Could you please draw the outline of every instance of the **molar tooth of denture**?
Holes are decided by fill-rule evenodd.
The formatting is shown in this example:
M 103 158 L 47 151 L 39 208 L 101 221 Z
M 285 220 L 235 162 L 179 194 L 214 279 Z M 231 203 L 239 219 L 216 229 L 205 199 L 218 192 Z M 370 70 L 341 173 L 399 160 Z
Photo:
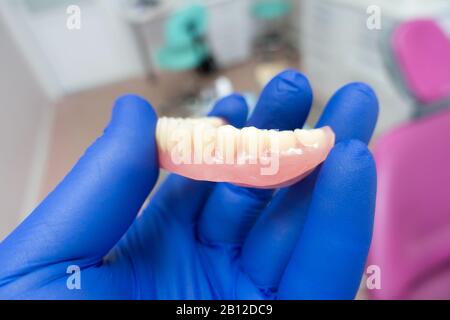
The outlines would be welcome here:
M 297 139 L 303 146 L 312 147 L 317 147 L 321 146 L 325 141 L 326 143 L 326 136 L 323 130 L 324 129 L 315 129 L 309 130 L 295 129 L 294 133 Z
M 222 160 L 222 163 L 233 164 L 235 160 L 236 151 L 237 147 L 237 142 L 239 138 L 239 130 L 234 127 L 230 125 L 224 125 L 217 128 L 216 135 L 216 141 L 215 148 L 217 158 Z
M 262 130 L 259 130 L 258 139 L 258 153 L 260 156 L 263 155 L 267 154 L 270 150 L 270 135 L 269 130 L 264 129 L 260 129 Z
M 215 161 L 216 139 L 217 141 L 217 127 L 209 126 L 205 129 L 204 134 L 204 142 L 203 159 L 205 163 L 209 164 L 213 164 Z
M 278 134 L 280 151 L 288 151 L 291 149 L 296 147 L 297 140 L 293 131 L 279 131 Z
M 239 151 L 240 155 L 246 159 L 250 159 L 257 162 L 258 154 L 258 148 L 259 130 L 254 127 L 245 127 L 240 130 L 239 145 Z

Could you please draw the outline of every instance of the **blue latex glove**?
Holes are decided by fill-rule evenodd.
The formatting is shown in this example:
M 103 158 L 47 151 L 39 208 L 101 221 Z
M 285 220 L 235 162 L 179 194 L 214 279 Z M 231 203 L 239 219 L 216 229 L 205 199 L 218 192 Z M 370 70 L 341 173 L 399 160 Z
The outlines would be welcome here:
M 364 84 L 356 83 L 343 87 L 331 98 L 317 126 L 330 125 L 337 135 L 337 143 L 320 169 L 298 184 L 278 191 L 244 188 L 225 183 L 199 182 L 175 175 L 169 176 L 140 216 L 136 216 L 157 179 L 159 170 L 154 135 L 157 117 L 149 103 L 136 96 L 125 96 L 117 100 L 110 123 L 102 136 L 88 150 L 66 177 L 15 231 L 0 244 L 0 298 L 180 299 L 343 298 L 354 298 L 363 272 L 371 237 L 376 185 L 375 165 L 366 145 L 375 126 L 378 110 L 377 100 L 372 90 Z M 312 100 L 312 92 L 306 77 L 289 69 L 273 79 L 263 91 L 253 114 L 246 124 L 262 128 L 292 129 L 302 127 L 309 112 Z M 243 97 L 233 95 L 218 102 L 209 115 L 224 117 L 234 126 L 241 127 L 246 123 L 247 107 Z M 80 266 L 80 289 L 69 290 L 67 284 L 71 265 Z

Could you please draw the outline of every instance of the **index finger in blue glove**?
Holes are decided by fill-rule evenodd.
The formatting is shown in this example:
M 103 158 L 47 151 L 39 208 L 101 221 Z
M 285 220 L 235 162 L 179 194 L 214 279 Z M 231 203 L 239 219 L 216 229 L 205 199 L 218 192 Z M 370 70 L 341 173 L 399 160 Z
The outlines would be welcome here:
M 104 133 L 87 151 L 64 179 L 14 232 L 0 244 L 0 278 L 10 278 L 18 274 L 24 274 L 38 267 L 63 261 L 78 260 L 81 267 L 85 263 L 94 263 L 103 257 L 115 244 L 129 227 L 158 177 L 158 164 L 154 134 L 157 117 L 149 103 L 138 96 L 128 95 L 120 98 L 116 101 L 111 120 Z
M 241 261 L 243 270 L 247 272 L 256 285 L 265 290 L 276 290 L 291 255 L 293 249 L 301 233 L 308 209 L 318 170 L 304 180 L 290 187 L 280 190 L 255 224 L 250 233 L 243 247 Z M 376 96 L 370 87 L 362 83 L 351 83 L 338 90 L 330 100 L 317 124 L 318 127 L 328 125 L 332 127 L 336 135 L 337 142 L 347 139 L 357 139 L 367 142 L 372 134 L 376 123 L 378 112 L 378 102 Z
M 358 289 L 363 272 L 371 240 L 376 191 L 376 172 L 374 160 L 366 145 L 356 140 L 340 142 L 332 150 L 319 173 L 303 231 L 280 283 L 279 288 L 278 299 L 353 299 Z

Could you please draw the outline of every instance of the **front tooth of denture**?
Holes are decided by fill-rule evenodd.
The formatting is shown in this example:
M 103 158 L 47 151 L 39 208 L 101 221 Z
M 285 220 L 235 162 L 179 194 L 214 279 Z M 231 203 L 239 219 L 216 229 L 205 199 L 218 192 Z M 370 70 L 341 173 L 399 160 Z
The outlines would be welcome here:
M 200 118 L 183 118 L 185 119 L 179 118 L 183 121 L 190 124 L 191 125 L 203 124 L 214 127 L 218 127 L 225 124 L 224 120 L 220 118 L 216 117 L 204 117 Z
M 209 122 L 198 123 L 193 125 L 193 137 L 194 159 L 194 163 L 199 164 L 203 163 L 210 164 L 214 164 L 214 152 L 215 148 L 216 136 L 217 129 Z
M 216 142 L 215 146 L 216 152 L 216 158 L 223 163 L 230 164 L 234 164 L 235 160 L 235 156 L 237 147 L 237 142 L 239 138 L 239 130 L 234 127 L 230 125 L 225 125 L 217 128 L 216 135 Z
M 253 164 L 257 162 L 258 156 L 258 146 L 259 132 L 261 131 L 254 127 L 245 127 L 240 130 L 239 145 L 238 149 L 240 154 L 239 155 L 240 162 Z
M 307 130 L 295 129 L 294 133 L 298 141 L 303 145 L 307 147 L 313 147 L 317 148 L 322 145 L 326 142 L 326 136 L 323 130 L 324 129 L 319 129 Z
M 180 141 L 183 134 L 192 135 L 195 126 L 199 125 L 203 125 L 210 128 L 215 128 L 220 126 L 224 124 L 224 120 L 220 118 L 216 117 L 192 118 L 183 118 L 161 117 L 158 121 L 156 131 L 156 137 L 159 148 L 163 151 L 170 151 Z
M 203 148 L 203 133 L 205 125 L 198 123 L 193 122 L 192 124 L 193 138 L 193 144 L 194 159 L 194 163 L 198 164 L 202 162 Z
M 204 132 L 203 141 L 203 161 L 207 164 L 214 164 L 215 162 L 215 152 L 216 148 L 217 132 L 217 128 L 212 126 L 208 126 Z

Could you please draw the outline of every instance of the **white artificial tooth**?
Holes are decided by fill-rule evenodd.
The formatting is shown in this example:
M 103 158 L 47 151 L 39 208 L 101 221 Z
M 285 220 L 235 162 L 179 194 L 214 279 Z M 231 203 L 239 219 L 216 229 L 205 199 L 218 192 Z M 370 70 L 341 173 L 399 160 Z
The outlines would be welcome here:
M 216 142 L 215 146 L 216 154 L 216 158 L 221 160 L 222 163 L 230 164 L 234 164 L 237 146 L 237 140 L 239 137 L 239 130 L 234 127 L 230 125 L 225 125 L 217 128 L 216 135 Z
M 288 151 L 296 147 L 296 139 L 295 135 L 293 131 L 289 131 L 285 130 L 287 131 L 282 131 L 278 132 L 280 151 Z
M 191 144 L 187 142 L 187 138 L 192 136 L 192 129 L 190 125 L 179 118 L 169 118 L 167 126 L 167 136 L 166 147 L 169 152 L 175 148 L 179 148 L 181 144 L 189 148 Z
M 294 133 L 298 141 L 303 145 L 309 147 L 313 147 L 317 148 L 325 142 L 326 142 L 326 136 L 323 130 L 321 129 L 304 130 L 300 129 L 295 129 Z
M 261 131 L 254 127 L 245 127 L 240 130 L 240 136 L 239 149 L 240 156 L 239 154 L 239 159 L 243 161 L 252 164 L 256 164 L 258 159 L 258 148 L 259 132 Z
M 182 120 L 184 119 L 181 118 L 169 118 L 169 122 L 168 129 L 170 131 L 174 131 L 180 128 L 181 128 L 184 130 L 189 129 L 186 127 L 189 127 L 189 123 Z
M 167 151 L 168 149 L 168 144 L 170 136 L 170 132 L 169 127 L 170 118 L 166 118 L 162 120 L 161 135 L 161 145 L 163 150 Z
M 203 145 L 203 125 L 199 122 L 197 122 L 197 124 L 195 121 L 191 122 L 193 135 L 193 145 L 194 163 L 198 164 L 201 163 L 202 159 Z
M 210 149 L 215 147 L 211 145 L 211 142 L 214 146 L 216 133 L 214 129 L 226 123 L 221 118 L 215 117 L 191 118 L 182 118 L 162 117 L 157 121 L 156 136 L 158 147 L 163 151 L 171 151 L 175 146 L 181 142 L 187 145 L 186 136 L 192 138 L 191 145 L 186 147 L 192 148 L 192 144 L 194 141 L 194 129 L 198 132 L 196 142 L 200 150 L 207 143 Z M 189 150 L 193 153 L 194 153 L 194 150 Z M 215 150 L 209 150 L 213 153 Z M 197 157 L 201 157 L 199 153 Z
M 271 153 L 278 153 L 281 151 L 280 144 L 280 138 L 279 131 L 271 129 L 272 130 L 268 130 L 268 138 L 269 142 L 268 149 Z
M 182 120 L 192 125 L 203 124 L 214 127 L 218 127 L 225 124 L 224 120 L 220 119 L 222 118 L 214 117 L 204 117 L 200 118 L 186 118 Z
M 157 145 L 161 148 L 160 144 L 161 140 L 161 130 L 162 122 L 162 118 L 159 118 L 156 125 L 156 139 Z
M 210 125 L 208 125 L 203 132 L 203 162 L 206 164 L 214 164 L 215 162 L 216 139 L 217 135 L 217 128 Z
M 171 122 L 169 119 L 170 124 L 167 126 L 175 129 L 170 129 L 167 147 L 167 151 L 170 153 L 173 163 L 178 164 L 192 164 L 192 156 L 193 152 L 192 147 L 193 137 L 192 126 L 182 121 L 173 118 Z
M 215 133 L 216 129 L 207 122 L 199 122 L 193 125 L 193 133 L 194 159 L 194 163 L 198 164 L 205 163 L 211 164 L 212 160 L 212 156 L 211 155 L 214 150 L 215 138 Z M 209 152 L 209 159 L 205 159 L 205 151 Z
M 202 122 L 199 118 L 184 118 L 183 121 L 187 124 L 191 125 L 192 126 Z
M 269 130 L 261 129 L 263 130 L 259 130 L 258 137 L 258 152 L 259 156 L 261 156 L 267 154 L 270 150 L 270 134 Z
M 165 116 L 158 121 L 158 126 L 160 127 L 159 148 L 160 146 L 161 150 L 166 151 L 167 149 L 167 136 L 168 132 L 167 128 L 168 120 Z
M 220 126 L 225 125 L 225 123 L 223 119 L 216 117 L 206 117 L 205 119 L 208 124 L 216 128 Z
M 165 122 L 164 131 L 164 137 L 163 142 L 166 151 L 170 151 L 170 149 L 169 147 L 171 143 L 171 139 L 173 134 L 173 130 L 171 128 L 174 121 L 174 119 L 172 118 L 167 118 Z
M 160 117 L 156 126 L 156 138 L 159 149 L 166 152 L 177 154 L 188 154 L 188 152 L 182 152 L 181 147 L 193 150 L 188 150 L 194 157 L 197 162 L 205 160 L 205 156 L 210 163 L 214 162 L 215 157 L 215 146 L 217 138 L 217 128 L 226 124 L 223 119 L 216 117 L 190 118 L 182 118 Z M 235 135 L 229 133 L 236 133 L 237 129 L 230 126 L 225 129 L 226 134 L 223 135 L 224 156 L 227 156 L 227 160 L 230 162 L 234 161 L 236 146 Z

